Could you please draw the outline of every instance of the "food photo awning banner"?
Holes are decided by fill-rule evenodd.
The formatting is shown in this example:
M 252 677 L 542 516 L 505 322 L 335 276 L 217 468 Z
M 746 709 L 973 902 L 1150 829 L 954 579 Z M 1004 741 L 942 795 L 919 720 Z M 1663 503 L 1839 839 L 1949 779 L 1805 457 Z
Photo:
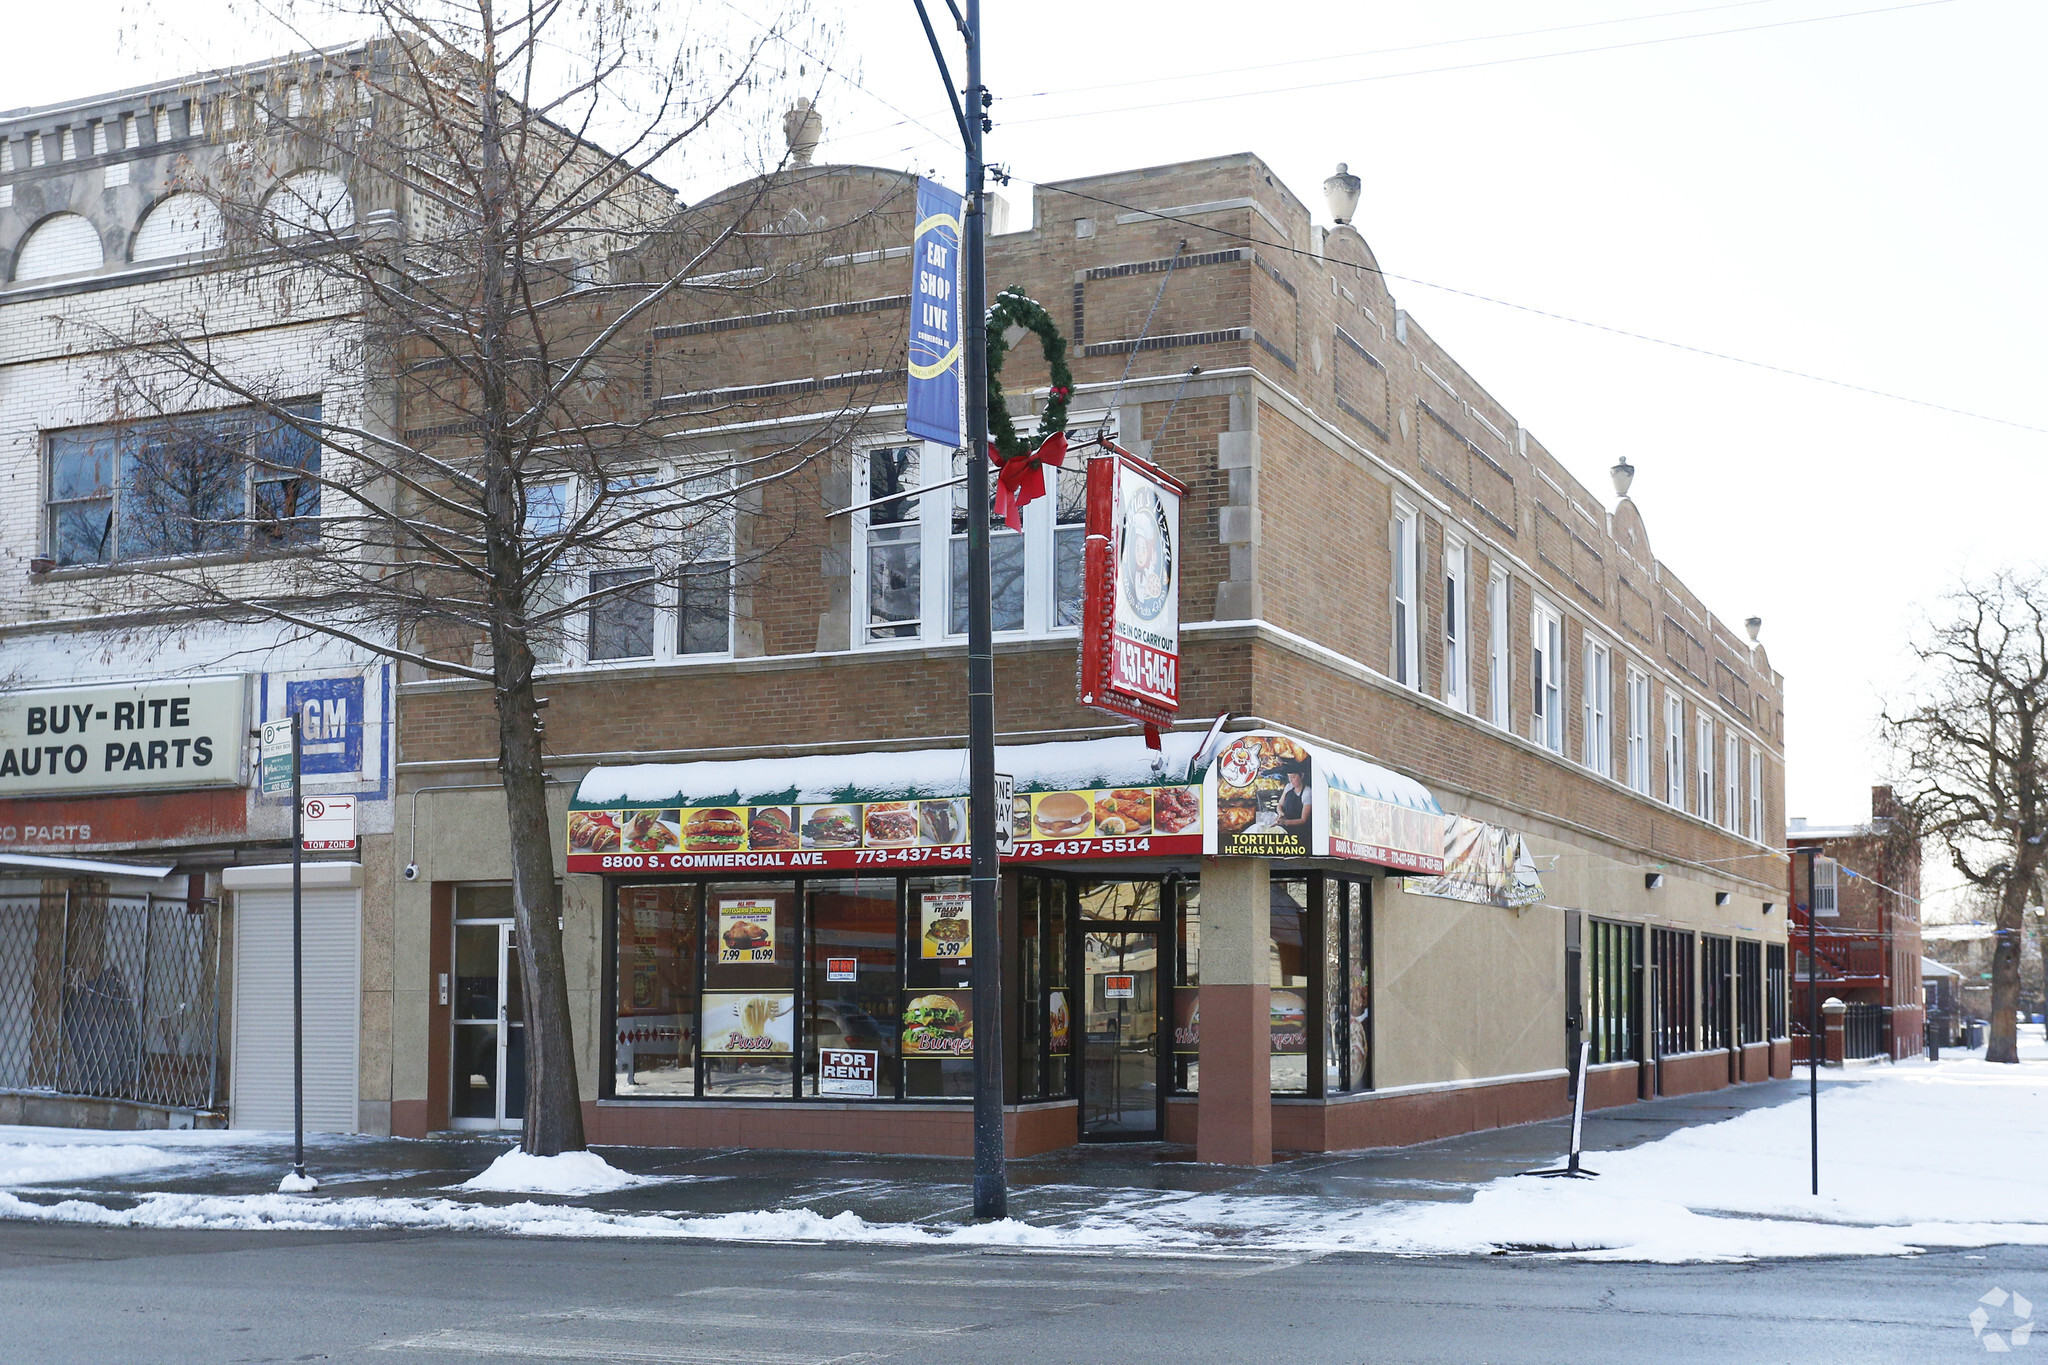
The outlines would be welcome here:
M 964 362 L 959 285 L 961 236 L 965 205 L 962 196 L 933 181 L 920 178 L 917 188 L 907 366 L 908 378 L 906 429 L 910 434 L 953 449 L 964 445 Z
M 1510 829 L 1460 817 L 1447 817 L 1445 840 L 1445 869 L 1439 877 L 1404 877 L 1403 888 L 1408 893 L 1516 909 L 1543 901 L 1545 894 L 1535 862 L 1523 836 Z
M 1189 772 L 1205 740 L 1199 733 L 1164 734 L 1157 757 L 1141 736 L 997 747 L 996 767 L 1014 778 L 1012 863 L 1099 858 L 1192 857 L 1207 853 L 1349 859 L 1417 873 L 1443 871 L 1443 814 L 1426 788 L 1384 768 L 1275 733 L 1230 735 L 1206 772 Z M 586 774 L 570 804 L 567 826 L 568 871 L 606 874 L 965 866 L 968 862 L 967 753 L 959 748 L 791 758 L 599 767 Z
M 1325 858 L 1364 862 L 1408 872 L 1439 874 L 1444 870 L 1445 816 L 1432 794 L 1421 784 L 1372 763 L 1277 733 L 1258 731 L 1228 736 L 1204 776 L 1204 807 L 1209 813 L 1204 852 L 1221 855 Z

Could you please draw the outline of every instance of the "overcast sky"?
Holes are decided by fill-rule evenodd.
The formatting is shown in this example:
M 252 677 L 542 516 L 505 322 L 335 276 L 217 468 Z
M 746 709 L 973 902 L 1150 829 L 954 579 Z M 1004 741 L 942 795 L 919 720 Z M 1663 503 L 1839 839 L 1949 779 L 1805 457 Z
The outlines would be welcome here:
M 1789 813 L 1831 823 L 1861 818 L 1886 761 L 1874 737 L 1878 706 L 1909 674 L 1903 643 L 1958 575 L 2041 560 L 2048 435 L 1803 380 L 1467 298 L 1421 281 L 2022 424 L 2048 428 L 2033 402 L 2048 366 L 2040 133 L 2048 127 L 2047 8 L 2036 0 L 1721 0 L 1369 0 L 1281 6 L 991 1 L 987 7 L 988 84 L 999 95 L 988 153 L 1029 182 L 1243 151 L 1259 153 L 1324 221 L 1320 183 L 1341 159 L 1366 183 L 1357 220 L 1403 306 L 1593 491 L 1612 503 L 1607 467 L 1626 455 L 1655 552 L 1727 622 L 1759 614 L 1771 660 L 1788 680 Z M 123 0 L 69 0 L 62 6 L 14 6 L 0 55 L 0 107 L 44 103 L 264 54 L 272 44 L 221 0 L 168 0 L 141 21 Z M 849 0 L 830 60 L 851 79 L 825 78 L 826 158 L 934 171 L 958 185 L 958 155 L 911 0 Z M 703 10 L 728 22 L 751 6 L 708 0 Z

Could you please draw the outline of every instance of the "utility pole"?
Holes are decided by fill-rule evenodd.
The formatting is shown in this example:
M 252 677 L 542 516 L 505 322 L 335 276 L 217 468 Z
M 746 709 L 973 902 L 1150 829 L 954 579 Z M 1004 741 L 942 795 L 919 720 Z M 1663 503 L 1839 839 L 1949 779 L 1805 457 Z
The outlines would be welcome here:
M 303 1189 L 311 1184 L 305 1170 L 304 1123 L 303 923 L 302 882 L 304 803 L 302 789 L 303 730 L 301 714 L 295 709 L 291 716 L 292 769 L 292 888 L 294 1098 L 295 1154 L 293 1172 L 294 1188 Z
M 1816 886 L 1818 845 L 1807 845 L 1805 849 L 1808 867 L 1808 895 L 1807 904 L 1808 938 L 1809 1031 L 1808 1036 L 1809 1070 L 1811 1190 L 1814 1197 L 1819 1195 L 1818 1124 L 1818 1101 L 1817 1082 L 1822 1048 L 1820 1004 L 1817 989 L 1817 954 L 1816 947 L 1817 907 Z
M 983 87 L 980 0 L 966 0 L 965 11 L 945 0 L 964 39 L 967 63 L 964 105 L 954 88 L 924 0 L 913 0 L 948 92 L 965 144 L 964 210 L 960 244 L 966 472 L 968 583 L 968 702 L 971 976 L 974 1041 L 974 1213 L 980 1220 L 1006 1217 L 1000 898 L 997 820 L 1012 818 L 1009 809 L 997 811 L 995 781 L 986 317 L 984 133 L 992 126 L 986 112 L 992 100 Z

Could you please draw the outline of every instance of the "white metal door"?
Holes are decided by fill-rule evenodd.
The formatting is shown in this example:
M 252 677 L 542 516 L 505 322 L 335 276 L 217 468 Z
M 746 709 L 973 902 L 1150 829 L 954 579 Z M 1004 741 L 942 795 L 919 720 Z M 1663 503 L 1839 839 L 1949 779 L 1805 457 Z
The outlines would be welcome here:
M 235 973 L 230 1123 L 237 1128 L 288 1131 L 293 1127 L 292 913 L 289 889 L 238 890 L 235 901 Z M 353 1132 L 358 1130 L 360 983 L 360 891 L 354 888 L 307 888 L 303 893 L 305 1123 L 308 1131 Z

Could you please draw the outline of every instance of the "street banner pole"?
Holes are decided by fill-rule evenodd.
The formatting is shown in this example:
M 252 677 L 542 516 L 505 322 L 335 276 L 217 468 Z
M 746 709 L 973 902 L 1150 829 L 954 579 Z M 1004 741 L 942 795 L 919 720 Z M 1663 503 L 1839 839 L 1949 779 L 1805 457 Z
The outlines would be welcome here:
M 295 1157 L 293 1172 L 294 1182 L 302 1188 L 306 1182 L 304 1143 L 303 915 L 302 910 L 303 810 L 302 775 L 303 737 L 300 714 L 295 710 L 291 717 L 292 761 L 292 850 L 293 1004 Z
M 987 126 L 982 71 L 980 0 L 967 0 L 963 27 L 967 51 L 965 212 L 962 229 L 964 379 L 968 481 L 969 620 L 968 663 L 970 779 L 971 919 L 975 945 L 972 973 L 976 1079 L 974 1105 L 974 1202 L 977 1219 L 1006 1217 L 1006 1199 L 999 881 L 996 821 L 1012 814 L 996 810 L 994 738 L 988 406 L 986 327 L 984 132 Z
M 1818 1127 L 1817 1082 L 1822 1044 L 1820 1029 L 1821 1017 L 1817 991 L 1817 956 L 1816 952 L 1817 902 L 1815 892 L 1818 846 L 1810 845 L 1805 848 L 1808 866 L 1807 916 L 1808 920 L 1809 1060 L 1811 1192 L 1817 1197 L 1819 1192 Z

